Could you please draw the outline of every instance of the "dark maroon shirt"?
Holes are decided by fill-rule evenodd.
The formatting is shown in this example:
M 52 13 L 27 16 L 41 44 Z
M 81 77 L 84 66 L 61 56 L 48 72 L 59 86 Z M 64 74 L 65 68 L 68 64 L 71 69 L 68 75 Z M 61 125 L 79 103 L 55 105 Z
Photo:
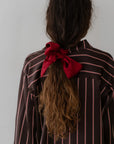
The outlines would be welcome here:
M 114 62 L 112 56 L 108 53 L 95 48 L 85 39 L 79 42 L 77 46 L 69 49 L 69 53 L 67 55 L 73 59 L 79 62 L 84 66 L 78 75 L 74 76 L 75 82 L 78 88 L 79 92 L 80 102 L 81 100 L 80 123 L 77 122 L 77 128 L 72 134 L 71 131 L 66 139 L 59 139 L 56 144 L 114 144 Z M 45 74 L 41 79 L 40 74 L 43 62 L 46 57 L 44 53 L 46 47 L 42 48 L 42 49 L 32 53 L 27 56 L 24 62 L 20 80 L 17 105 L 17 110 L 15 120 L 15 127 L 14 144 L 55 144 L 54 135 L 52 139 L 48 134 L 47 129 L 43 116 L 39 114 L 38 109 L 38 102 L 37 104 L 38 99 L 37 94 L 41 92 L 43 85 L 43 83 L 48 74 L 46 70 Z

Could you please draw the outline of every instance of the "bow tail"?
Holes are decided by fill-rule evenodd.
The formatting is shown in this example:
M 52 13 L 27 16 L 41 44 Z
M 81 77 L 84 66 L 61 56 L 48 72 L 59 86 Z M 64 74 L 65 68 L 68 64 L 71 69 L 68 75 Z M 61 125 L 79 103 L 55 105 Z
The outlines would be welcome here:
M 48 57 L 44 60 L 41 71 L 41 78 L 43 76 L 47 69 L 52 63 L 56 61 L 55 55 L 54 57 Z
M 77 74 L 82 68 L 82 65 L 76 61 L 71 58 L 67 56 L 66 55 L 66 59 L 65 57 L 63 61 L 62 60 L 63 65 L 63 69 L 68 79 L 69 78 L 70 78 Z M 67 66 L 66 64 L 67 62 Z

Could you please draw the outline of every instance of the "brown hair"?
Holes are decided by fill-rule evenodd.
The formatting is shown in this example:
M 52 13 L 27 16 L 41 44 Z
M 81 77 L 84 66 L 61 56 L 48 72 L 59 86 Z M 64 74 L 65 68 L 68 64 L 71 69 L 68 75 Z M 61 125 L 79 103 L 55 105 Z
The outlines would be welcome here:
M 80 106 L 80 102 L 79 97 L 77 91 L 76 82 L 74 78 L 74 77 L 68 79 L 64 73 L 61 61 L 58 59 L 57 61 L 49 66 L 47 70 L 48 71 L 48 75 L 44 82 L 42 90 L 39 96 L 39 111 L 40 113 L 43 108 L 43 116 L 45 117 L 48 133 L 51 137 L 54 133 L 55 135 L 55 141 L 59 138 L 66 138 L 70 129 L 71 133 L 76 128 L 76 124 L 77 116 L 79 116 Z M 71 0 L 73 1 L 65 0 L 50 0 L 46 15 L 47 24 L 46 29 L 47 34 L 49 35 L 52 41 L 58 43 L 64 49 L 70 48 L 76 46 L 81 39 L 86 35 L 91 23 L 92 7 L 92 5 L 91 0 Z

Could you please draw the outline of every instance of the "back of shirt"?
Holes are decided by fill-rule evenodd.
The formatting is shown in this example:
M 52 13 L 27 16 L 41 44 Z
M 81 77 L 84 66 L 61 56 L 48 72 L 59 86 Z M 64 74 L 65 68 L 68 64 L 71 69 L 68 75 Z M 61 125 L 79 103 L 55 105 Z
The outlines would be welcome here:
M 69 48 L 68 56 L 82 64 L 83 68 L 78 75 L 74 76 L 75 83 L 78 89 L 81 103 L 80 118 L 80 122 L 77 121 L 77 128 L 72 134 L 71 131 L 66 139 L 59 139 L 56 144 L 113 144 L 114 142 L 114 63 L 113 59 L 111 55 L 103 51 L 97 49 L 91 46 L 87 40 L 85 39 L 78 44 L 77 47 Z M 47 129 L 43 115 L 38 112 L 38 99 L 37 95 L 40 93 L 43 88 L 43 84 L 45 79 L 48 75 L 47 70 L 43 77 L 40 77 L 40 74 L 43 62 L 46 57 L 44 53 L 46 46 L 44 48 L 38 51 L 32 53 L 27 56 L 24 63 L 20 80 L 20 83 L 18 95 L 17 110 L 15 122 L 15 130 L 14 143 L 17 144 L 55 144 L 55 140 L 53 135 L 53 138 L 49 137 L 48 132 L 47 134 Z

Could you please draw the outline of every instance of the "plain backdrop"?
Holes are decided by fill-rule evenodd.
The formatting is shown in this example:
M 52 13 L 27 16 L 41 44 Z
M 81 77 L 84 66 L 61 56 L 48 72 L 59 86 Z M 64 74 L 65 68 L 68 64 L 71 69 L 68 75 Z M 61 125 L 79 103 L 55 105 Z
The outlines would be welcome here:
M 0 72 L 0 128 L 0 144 L 13 144 L 14 139 L 15 119 L 17 105 L 17 101 L 19 85 L 21 72 L 24 61 L 27 55 L 41 49 L 46 45 L 44 44 L 50 40 L 46 35 L 45 28 L 45 14 L 47 6 L 49 0 L 18 0 L 20 1 L 14 0 L 0 0 L 0 67 L 1 65 Z M 91 28 L 90 28 L 86 37 L 90 44 L 97 48 L 109 52 L 114 58 L 114 4 L 114 0 L 93 0 L 93 9 L 94 9 Z

